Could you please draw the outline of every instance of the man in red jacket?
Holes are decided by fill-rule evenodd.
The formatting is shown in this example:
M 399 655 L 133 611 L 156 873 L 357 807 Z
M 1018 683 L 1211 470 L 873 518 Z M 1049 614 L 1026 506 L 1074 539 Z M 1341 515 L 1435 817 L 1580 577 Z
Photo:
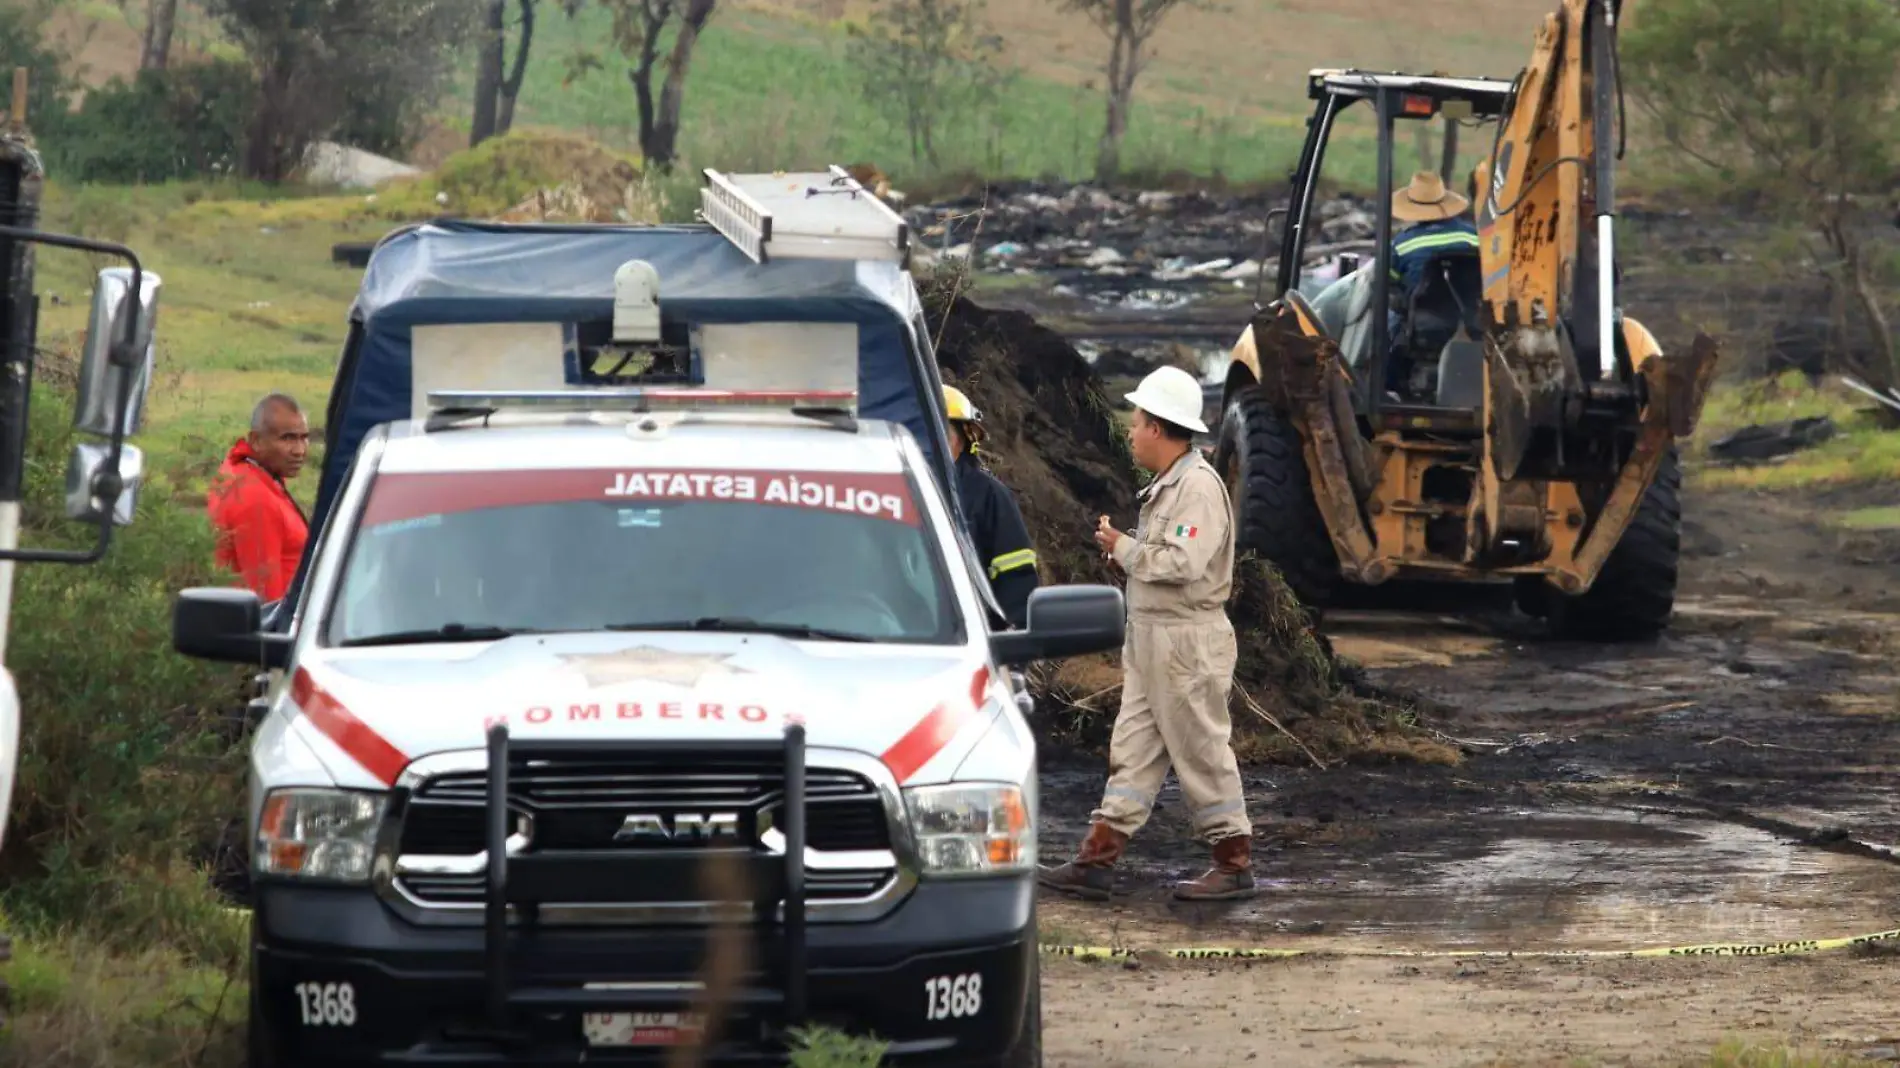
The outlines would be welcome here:
M 307 539 L 307 519 L 284 483 L 298 474 L 307 456 L 309 433 L 305 418 L 294 398 L 272 392 L 254 406 L 249 433 L 232 446 L 208 492 L 207 511 L 217 533 L 216 561 L 235 574 L 266 603 L 282 599 L 296 574 Z

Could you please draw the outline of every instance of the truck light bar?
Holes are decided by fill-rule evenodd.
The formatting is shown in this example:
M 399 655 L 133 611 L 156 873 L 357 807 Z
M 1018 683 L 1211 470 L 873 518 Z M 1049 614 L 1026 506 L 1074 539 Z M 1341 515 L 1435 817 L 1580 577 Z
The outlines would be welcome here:
M 839 166 L 830 165 L 825 172 L 752 174 L 729 174 L 706 168 L 699 215 L 756 263 L 765 264 L 775 257 L 784 258 L 907 262 L 910 250 L 910 228 L 903 218 Z
M 429 391 L 428 404 L 435 410 L 494 410 L 508 408 L 534 408 L 546 410 L 690 410 L 717 407 L 735 407 L 838 410 L 854 408 L 858 395 L 856 390 L 736 390 L 681 387 L 630 387 L 597 389 L 461 391 Z

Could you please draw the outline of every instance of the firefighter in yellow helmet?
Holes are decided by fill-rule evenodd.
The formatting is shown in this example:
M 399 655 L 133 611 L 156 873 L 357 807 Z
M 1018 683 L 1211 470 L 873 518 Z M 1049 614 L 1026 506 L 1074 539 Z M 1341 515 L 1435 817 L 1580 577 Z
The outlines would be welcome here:
M 984 433 L 981 413 L 961 390 L 945 385 L 944 396 L 951 447 L 957 472 L 958 492 L 969 535 L 979 559 L 986 568 L 991 588 L 1011 627 L 1025 628 L 1028 596 L 1039 586 L 1034 548 L 1014 494 L 985 468 L 975 453 Z

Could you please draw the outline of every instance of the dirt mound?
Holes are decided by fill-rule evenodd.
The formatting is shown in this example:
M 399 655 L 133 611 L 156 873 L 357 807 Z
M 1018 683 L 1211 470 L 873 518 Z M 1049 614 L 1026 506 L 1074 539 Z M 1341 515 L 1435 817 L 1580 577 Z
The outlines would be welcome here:
M 1137 490 L 1143 480 L 1129 455 L 1117 412 L 1126 406 L 1108 394 L 1094 371 L 1062 337 L 1021 312 L 985 309 L 956 294 L 954 276 L 940 275 L 924 281 L 924 297 L 944 381 L 963 389 L 983 412 L 987 437 L 981 449 L 994 473 L 1015 491 L 1037 550 L 1044 583 L 1121 581 L 1095 548 L 1091 536 L 1097 516 L 1105 514 L 1120 528 L 1132 528 L 1138 515 Z M 1364 687 L 1337 660 L 1272 567 L 1250 557 L 1240 562 L 1229 612 L 1240 638 L 1234 711 L 1236 749 L 1249 762 L 1331 763 L 1339 760 L 1402 758 L 1456 762 L 1456 752 L 1426 740 L 1410 725 L 1410 713 Z M 1058 744 L 1104 752 L 1119 699 L 1119 656 L 1068 660 L 1032 671 L 1044 734 Z
M 452 154 L 431 174 L 391 183 L 379 198 L 401 208 L 414 207 L 424 215 L 446 214 L 464 217 L 491 217 L 511 221 L 634 222 L 657 219 L 638 161 L 587 139 L 566 134 L 519 130 L 487 140 L 474 148 Z

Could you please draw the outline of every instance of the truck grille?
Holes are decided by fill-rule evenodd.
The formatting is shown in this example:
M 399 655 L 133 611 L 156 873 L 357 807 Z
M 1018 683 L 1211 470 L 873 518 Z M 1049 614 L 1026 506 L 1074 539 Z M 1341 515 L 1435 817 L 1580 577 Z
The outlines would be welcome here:
M 510 768 L 510 809 L 533 818 L 529 852 L 546 849 L 610 852 L 630 848 L 693 848 L 701 844 L 685 835 L 681 841 L 615 841 L 624 821 L 635 815 L 671 820 L 682 815 L 738 814 L 741 842 L 759 849 L 760 812 L 771 826 L 782 827 L 782 769 L 775 759 L 672 752 L 661 754 L 615 754 L 611 759 L 557 758 L 519 763 Z M 402 816 L 397 852 L 403 857 L 469 857 L 484 851 L 485 770 L 447 772 L 429 778 L 415 789 Z M 872 781 L 854 771 L 811 766 L 807 770 L 807 846 L 818 852 L 889 851 L 892 847 L 884 802 Z M 448 906 L 478 904 L 483 898 L 484 875 L 478 870 L 403 872 L 399 861 L 397 881 L 407 895 L 422 903 Z M 895 868 L 826 868 L 807 869 L 807 894 L 810 901 L 859 899 L 878 893 L 896 876 Z

